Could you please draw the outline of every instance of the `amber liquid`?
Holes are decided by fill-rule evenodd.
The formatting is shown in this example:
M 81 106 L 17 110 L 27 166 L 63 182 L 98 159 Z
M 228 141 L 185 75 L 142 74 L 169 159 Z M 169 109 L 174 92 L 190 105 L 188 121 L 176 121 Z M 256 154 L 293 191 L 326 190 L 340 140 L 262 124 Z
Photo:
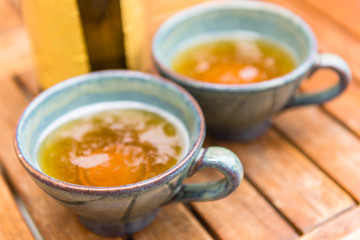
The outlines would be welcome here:
M 269 40 L 262 38 L 243 38 L 239 37 L 238 38 L 211 40 L 198 43 L 187 48 L 175 56 L 172 65 L 173 69 L 179 73 L 186 75 L 196 80 L 213 83 L 222 84 L 242 84 L 259 82 L 269 80 L 286 74 L 293 70 L 296 66 L 296 61 L 291 52 L 283 46 Z
M 89 186 L 116 186 L 134 183 L 151 178 L 167 170 L 173 166 L 180 160 L 186 149 L 185 136 L 174 123 L 156 113 L 140 109 L 115 109 L 96 113 L 77 119 L 69 121 L 54 130 L 43 140 L 38 149 L 39 165 L 42 170 L 51 177 L 70 183 Z

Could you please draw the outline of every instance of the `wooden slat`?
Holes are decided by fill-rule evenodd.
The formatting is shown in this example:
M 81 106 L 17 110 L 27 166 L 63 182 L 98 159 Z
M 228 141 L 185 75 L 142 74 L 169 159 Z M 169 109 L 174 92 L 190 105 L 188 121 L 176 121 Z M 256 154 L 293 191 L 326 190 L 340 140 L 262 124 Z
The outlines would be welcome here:
M 0 207 L 1 211 L 0 212 L 0 239 L 34 239 L 27 225 L 21 215 L 15 203 L 15 200 L 11 193 L 2 176 L 0 174 Z
M 238 155 L 243 162 L 246 174 L 280 211 L 303 232 L 307 232 L 319 224 L 347 209 L 351 208 L 355 203 L 350 197 L 331 180 L 311 163 L 308 159 L 276 132 L 270 128 L 265 134 L 255 141 L 241 144 L 237 143 L 217 142 L 217 143 L 230 148 Z M 304 126 L 298 130 L 303 131 Z
M 326 171 L 330 175 L 354 196 L 360 200 L 360 191 L 359 187 L 360 181 L 360 142 L 358 138 L 325 114 L 317 107 L 306 107 L 302 108 L 290 110 L 278 116 L 275 122 L 276 126 L 283 132 L 310 157 Z
M 0 25 L 0 32 L 2 32 L 12 28 L 20 26 L 21 24 L 20 16 L 19 15 L 11 4 L 13 4 L 5 0 L 0 0 L 0 14 L 1 18 Z
M 344 1 L 334 0 L 319 0 L 315 1 L 309 0 L 300 0 L 306 2 L 311 6 L 329 16 L 351 31 L 359 37 L 360 37 L 360 30 L 357 23 L 359 23 L 360 21 L 359 8 L 360 10 L 360 1 L 356 0 L 348 0 Z
M 254 188 L 247 180 L 243 180 L 239 188 L 233 193 L 227 197 L 218 201 L 191 203 L 194 208 L 214 230 L 220 239 L 233 240 L 261 240 L 265 239 L 270 240 L 288 240 L 297 238 L 297 234 L 290 226 Z M 204 170 L 195 175 L 191 181 L 203 182 L 216 179 L 214 178 L 219 175 L 216 171 Z
M 358 139 L 341 126 L 334 127 L 336 121 L 329 119 L 327 115 L 314 108 L 309 109 L 305 108 L 300 110 L 289 110 L 289 113 L 281 114 L 277 122 L 277 126 L 298 145 L 324 169 L 335 179 L 341 183 L 346 189 L 359 200 L 360 192 L 357 187 L 360 182 L 357 172 L 359 169 L 359 162 L 358 158 L 360 154 L 356 149 L 360 146 Z M 308 20 L 312 27 L 317 29 L 320 42 L 320 46 L 325 46 L 329 47 L 331 51 L 342 51 L 344 57 L 348 59 L 356 78 L 359 78 L 358 72 L 360 69 L 358 65 L 352 65 L 355 60 L 351 57 L 352 51 L 360 48 L 360 43 L 353 37 L 351 37 L 338 26 L 327 21 L 320 21 L 319 16 L 315 14 L 316 10 L 312 10 L 306 11 L 306 6 L 299 2 L 292 1 L 291 4 L 287 4 L 286 7 L 290 7 L 297 12 L 303 17 Z M 342 96 L 324 105 L 327 110 L 354 132 L 360 135 L 360 116 L 358 110 L 360 106 L 360 88 L 357 84 L 353 84 Z M 334 76 L 327 72 L 322 71 L 309 81 L 302 85 L 304 90 L 309 91 L 323 87 L 334 82 Z M 330 40 L 325 38 L 325 32 L 334 34 L 335 38 L 330 44 Z M 282 0 L 276 0 L 277 3 L 285 4 Z M 324 141 L 324 139 L 332 139 L 328 141 Z M 313 138 L 316 134 L 318 138 Z M 326 28 L 324 24 L 328 25 Z
M 343 27 L 333 22 L 327 20 L 324 15 L 319 13 L 316 9 L 310 7 L 302 1 L 274 0 L 265 0 L 267 1 L 275 3 L 287 8 L 295 13 L 304 19 L 310 26 L 313 30 L 319 42 L 319 46 L 321 51 L 332 52 L 344 57 L 344 58 L 349 64 L 352 69 L 354 74 L 359 81 L 360 78 L 360 58 L 358 57 L 360 54 L 360 48 L 359 39 L 348 33 L 344 31 Z
M 312 109 L 305 109 L 303 110 L 291 110 L 285 115 L 281 114 L 277 122 L 277 126 L 284 132 L 325 170 L 345 188 L 358 199 L 360 198 L 360 191 L 357 189 L 360 182 L 357 172 L 359 171 L 359 159 L 360 154 L 357 150 L 360 145 L 358 139 L 341 126 L 333 127 L 336 121 L 330 119 L 318 110 Z M 360 116 L 359 112 L 360 104 L 360 88 L 357 82 L 350 86 L 348 90 L 343 95 L 332 101 L 323 105 L 326 109 L 360 137 Z M 314 76 L 310 81 L 306 81 L 301 87 L 308 92 L 317 89 L 321 89 L 334 83 L 336 78 L 328 71 L 323 70 Z M 351 40 L 350 46 L 340 40 L 338 44 L 331 45 L 331 52 L 334 48 L 339 52 L 342 48 L 345 57 L 349 57 L 347 49 L 360 48 L 360 42 Z M 293 8 L 305 15 L 311 20 L 312 26 L 317 26 L 320 32 L 318 35 L 323 36 L 323 31 L 333 32 L 333 28 L 331 24 L 328 28 L 321 30 L 321 24 L 319 20 L 315 21 L 313 17 L 308 16 L 303 9 L 299 3 L 294 4 Z M 342 38 L 348 38 L 346 33 L 338 28 L 335 35 L 337 39 Z M 357 72 L 360 66 L 353 66 L 354 76 L 359 79 Z M 328 40 L 321 38 L 320 45 Z M 316 134 L 318 139 L 313 139 Z M 324 141 L 324 139 L 332 139 L 328 141 Z M 326 24 L 329 22 L 322 21 Z M 347 6 L 348 11 L 351 11 Z
M 157 218 L 150 226 L 143 230 L 133 236 L 134 240 L 153 240 L 162 239 L 160 240 L 185 239 L 209 240 L 213 238 L 209 234 L 190 213 L 182 204 L 177 204 L 175 205 L 170 205 L 162 208 Z
M 19 27 L 0 33 L 0 76 L 4 75 L 15 74 L 19 72 L 26 71 L 34 68 L 34 62 L 32 58 L 32 54 L 30 46 L 30 43 L 23 27 Z
M 345 240 L 356 240 L 360 239 L 360 207 L 358 207 L 340 216 L 326 224 L 313 231 L 298 240 L 336 240 L 340 239 Z

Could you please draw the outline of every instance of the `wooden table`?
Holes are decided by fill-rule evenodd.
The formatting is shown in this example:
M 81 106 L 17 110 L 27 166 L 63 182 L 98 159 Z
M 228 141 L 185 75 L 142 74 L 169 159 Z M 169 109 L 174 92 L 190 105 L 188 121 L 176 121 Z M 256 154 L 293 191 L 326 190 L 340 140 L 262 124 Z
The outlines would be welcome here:
M 274 126 L 258 139 L 247 143 L 235 142 L 225 142 L 207 138 L 206 145 L 221 145 L 232 149 L 242 160 L 245 170 L 245 178 L 238 190 L 225 199 L 212 202 L 170 205 L 162 208 L 157 219 L 146 229 L 128 238 L 136 240 L 149 239 L 276 239 L 360 239 L 360 33 L 360 2 L 356 0 L 269 0 L 292 10 L 306 20 L 312 27 L 319 41 L 320 51 L 337 53 L 347 60 L 352 69 L 354 80 L 348 90 L 340 97 L 322 106 L 314 106 L 292 109 L 278 115 L 275 120 Z M 44 193 L 33 183 L 15 156 L 12 141 L 15 126 L 20 114 L 29 102 L 38 92 L 30 46 L 22 24 L 14 1 L 0 0 L 0 162 L 1 166 L 0 185 L 0 239 L 104 239 L 88 231 L 78 222 L 75 216 Z M 149 39 L 159 24 L 175 11 L 200 1 L 189 0 L 175 1 L 154 0 L 149 11 L 148 31 Z M 333 73 L 323 70 L 301 86 L 304 91 L 313 91 L 329 85 L 337 80 Z M 198 174 L 193 181 L 207 181 L 214 178 L 213 172 L 204 171 Z M 147 56 L 151 56 L 148 49 Z

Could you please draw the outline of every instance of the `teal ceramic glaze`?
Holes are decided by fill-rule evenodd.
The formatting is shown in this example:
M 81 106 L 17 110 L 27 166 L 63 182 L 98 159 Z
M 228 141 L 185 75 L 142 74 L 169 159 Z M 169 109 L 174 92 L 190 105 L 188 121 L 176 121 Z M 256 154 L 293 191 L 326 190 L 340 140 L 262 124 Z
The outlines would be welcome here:
M 244 175 L 241 163 L 235 154 L 228 150 L 220 147 L 210 147 L 205 149 L 201 148 L 205 135 L 205 127 L 203 115 L 196 101 L 184 90 L 173 83 L 155 76 L 129 71 L 101 71 L 87 74 L 62 82 L 43 92 L 27 107 L 20 120 L 16 131 L 15 148 L 21 162 L 36 183 L 48 194 L 79 216 L 80 221 L 89 229 L 99 234 L 109 236 L 127 235 L 135 232 L 146 226 L 155 218 L 158 208 L 163 205 L 174 202 L 201 201 L 215 200 L 226 196 L 236 189 Z M 91 187 L 72 184 L 57 180 L 46 175 L 38 167 L 36 154 L 36 148 L 40 136 L 46 127 L 63 115 L 75 109 L 92 104 L 101 102 L 124 101 L 142 102 L 162 109 L 174 115 L 185 125 L 190 137 L 190 147 L 188 152 L 182 160 L 169 170 L 153 178 L 133 184 L 114 187 Z M 225 178 L 218 181 L 200 184 L 183 184 L 183 179 L 206 167 L 214 168 L 223 173 Z
M 204 113 L 208 128 L 208 132 L 218 137 L 229 139 L 248 140 L 257 136 L 268 127 L 274 114 L 290 107 L 311 104 L 317 104 L 325 102 L 337 96 L 344 90 L 351 80 L 351 74 L 349 68 L 343 59 L 333 54 L 319 54 L 315 37 L 308 25 L 300 18 L 288 10 L 273 4 L 255 1 L 222 1 L 201 4 L 178 13 L 167 20 L 158 30 L 154 37 L 152 47 L 154 63 L 161 74 L 186 88 L 198 101 Z M 279 43 L 292 51 L 298 62 L 297 68 L 288 74 L 268 81 L 247 84 L 229 85 L 200 82 L 171 70 L 171 66 L 174 56 L 188 45 L 200 39 L 211 39 L 218 36 L 227 36 L 231 37 L 238 34 L 256 34 Z M 301 82 L 319 68 L 330 68 L 338 74 L 339 82 L 330 89 L 310 95 L 299 95 L 295 94 Z

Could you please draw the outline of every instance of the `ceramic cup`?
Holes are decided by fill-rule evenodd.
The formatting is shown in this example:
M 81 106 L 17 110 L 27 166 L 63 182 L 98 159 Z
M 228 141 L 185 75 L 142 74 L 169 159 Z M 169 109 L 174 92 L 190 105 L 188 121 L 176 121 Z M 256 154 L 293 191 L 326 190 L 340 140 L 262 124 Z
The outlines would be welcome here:
M 323 103 L 335 97 L 345 90 L 351 79 L 351 74 L 348 66 L 343 59 L 336 55 L 327 53 L 319 54 L 315 37 L 312 31 L 304 21 L 288 10 L 273 4 L 255 1 L 223 1 L 221 2 L 209 2 L 192 7 L 176 14 L 163 23 L 154 36 L 152 48 L 154 63 L 161 74 L 186 88 L 198 101 L 204 113 L 209 133 L 221 138 L 240 140 L 249 140 L 261 134 L 270 124 L 272 117 L 282 110 L 297 106 Z M 233 36 L 244 32 L 258 35 L 279 43 L 292 51 L 298 62 L 297 67 L 286 75 L 262 82 L 245 84 L 230 85 L 209 83 L 198 81 L 184 75 L 175 72 L 171 67 L 174 56 L 179 52 L 200 39 L 206 39 L 210 40 L 218 36 Z M 315 71 L 322 68 L 330 68 L 340 77 L 338 83 L 326 90 L 312 94 L 296 94 L 301 82 L 312 75 Z
M 48 194 L 76 214 L 84 225 L 89 229 L 101 235 L 110 236 L 127 235 L 136 232 L 149 224 L 155 217 L 159 207 L 169 203 L 195 201 L 207 201 L 219 199 L 225 197 L 237 188 L 243 176 L 242 166 L 236 155 L 229 150 L 219 147 L 202 148 L 203 141 L 205 136 L 205 125 L 203 115 L 199 106 L 190 94 L 172 82 L 150 75 L 136 72 L 120 71 L 106 71 L 90 73 L 59 83 L 40 94 L 25 110 L 18 124 L 16 132 L 15 147 L 18 157 L 35 182 Z M 39 168 L 37 160 L 37 148 L 40 136 L 46 128 L 58 118 L 75 109 L 95 103 L 114 101 L 134 101 L 148 104 L 162 109 L 173 115 L 183 123 L 189 135 L 189 149 L 186 155 L 173 167 L 158 176 L 136 183 L 122 186 L 110 187 L 91 187 L 72 184 L 61 181 L 48 176 Z M 219 171 L 224 175 L 224 179 L 206 183 L 196 184 L 182 184 L 185 178 L 204 168 L 213 168 Z

